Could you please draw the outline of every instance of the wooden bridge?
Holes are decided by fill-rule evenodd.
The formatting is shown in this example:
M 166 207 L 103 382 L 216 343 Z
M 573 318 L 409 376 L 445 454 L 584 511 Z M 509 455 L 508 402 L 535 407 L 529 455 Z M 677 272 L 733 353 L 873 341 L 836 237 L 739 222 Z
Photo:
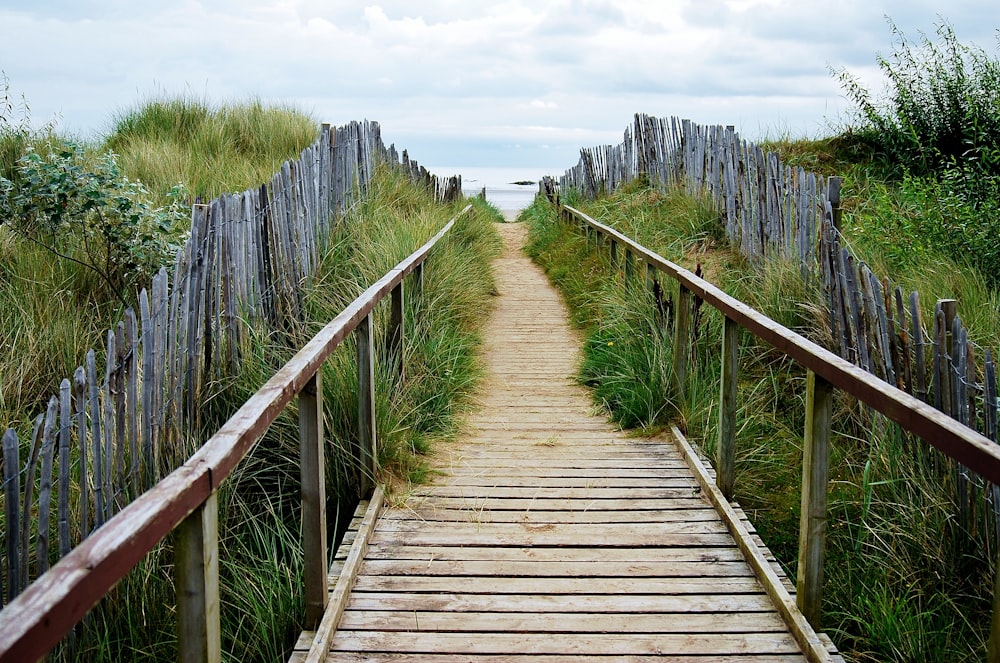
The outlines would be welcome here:
M 292 660 L 409 660 L 420 655 L 436 660 L 514 660 L 543 654 L 546 660 L 619 660 L 627 658 L 707 656 L 714 661 L 803 661 L 803 645 L 816 658 L 834 650 L 815 636 L 798 614 L 794 636 L 764 584 L 784 579 L 775 565 L 761 583 L 740 547 L 766 554 L 741 516 L 728 524 L 706 495 L 716 489 L 688 447 L 673 439 L 629 438 L 595 413 L 587 393 L 574 383 L 579 340 L 570 328 L 561 299 L 537 267 L 518 250 L 524 232 L 521 225 L 502 226 L 507 248 L 497 265 L 499 297 L 486 337 L 487 378 L 480 395 L 481 404 L 460 441 L 438 451 L 435 464 L 440 476 L 433 484 L 400 496 L 379 515 L 381 492 L 358 515 L 359 530 L 341 547 L 342 573 L 335 579 L 330 605 L 319 632 L 304 633 Z
M 497 269 L 500 293 L 486 346 L 489 375 L 480 395 L 482 403 L 461 440 L 437 451 L 437 480 L 408 494 L 393 493 L 388 507 L 379 488 L 360 511 L 331 568 L 327 569 L 321 365 L 351 332 L 358 337 L 360 447 L 355 458 L 370 469 L 375 459 L 372 312 L 382 299 L 391 299 L 389 356 L 401 357 L 403 281 L 412 276 L 419 294 L 424 260 L 456 221 L 378 281 L 334 319 L 248 401 L 194 456 L 85 540 L 0 612 L 0 662 L 36 660 L 43 656 L 152 548 L 174 532 L 178 624 L 181 658 L 193 661 L 220 661 L 217 490 L 287 404 L 299 398 L 306 621 L 317 628 L 302 634 L 291 660 L 541 660 L 624 660 L 666 657 L 676 661 L 824 661 L 840 659 L 827 638 L 816 633 L 822 583 L 831 393 L 839 388 L 995 483 L 1000 483 L 1000 452 L 988 439 L 738 302 L 708 283 L 570 207 L 560 215 L 609 251 L 632 279 L 662 275 L 678 282 L 673 346 L 675 388 L 682 391 L 691 335 L 686 312 L 695 296 L 725 315 L 716 478 L 678 431 L 658 439 L 630 438 L 593 412 L 586 394 L 572 383 L 579 341 L 568 327 L 560 300 L 539 272 L 517 250 L 523 230 L 515 225 L 502 226 L 509 246 Z M 807 369 L 800 553 L 795 587 L 785 578 L 731 498 L 739 330 L 752 333 Z M 1000 644 L 991 647 L 990 660 L 1000 660 Z

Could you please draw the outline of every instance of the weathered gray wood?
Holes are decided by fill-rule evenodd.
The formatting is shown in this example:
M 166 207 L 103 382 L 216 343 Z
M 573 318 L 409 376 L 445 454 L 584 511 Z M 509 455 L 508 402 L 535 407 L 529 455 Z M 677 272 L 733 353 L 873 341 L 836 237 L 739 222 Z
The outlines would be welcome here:
M 325 472 L 322 373 L 318 370 L 300 392 L 298 397 L 300 440 L 300 459 L 304 570 L 304 596 L 306 611 L 305 628 L 314 628 L 321 620 L 326 607 L 328 594 L 327 579 L 327 548 Z
M 675 311 L 675 323 L 673 341 L 673 385 L 675 393 L 680 400 L 684 399 L 691 339 L 691 291 L 683 284 L 679 282 L 677 304 Z
M 115 435 L 116 430 L 115 413 L 115 395 L 113 391 L 112 381 L 117 357 L 116 338 L 114 330 L 109 330 L 107 334 L 107 345 L 105 357 L 105 377 L 101 389 L 103 396 L 103 431 L 104 435 L 102 443 L 103 473 L 104 517 L 105 521 L 111 518 L 117 510 L 115 506 L 116 498 L 114 488 Z
M 96 363 L 94 350 L 90 350 L 86 356 L 86 365 L 89 395 L 88 413 L 91 424 L 91 433 L 90 437 L 92 446 L 94 499 L 95 504 L 94 523 L 95 528 L 101 527 L 105 521 L 105 504 L 106 494 L 104 488 L 104 475 L 102 419 L 99 397 L 99 390 L 96 375 Z
M 60 384 L 58 441 L 59 457 L 59 479 L 57 517 L 57 527 L 59 542 L 59 558 L 65 556 L 71 548 L 70 533 L 70 503 L 69 499 L 71 466 L 70 455 L 70 446 L 71 432 L 73 428 L 72 407 L 72 389 L 69 379 L 64 379 Z
M 723 495 L 728 499 L 733 499 L 735 471 L 736 425 L 739 348 L 739 325 L 725 317 L 723 328 L 719 409 L 720 413 L 717 447 L 716 469 L 717 473 L 716 481 Z
M 177 601 L 178 659 L 187 663 L 221 663 L 221 632 L 218 563 L 218 502 L 217 493 L 213 492 L 202 505 L 198 507 L 178 525 L 175 549 L 175 582 Z
M 370 538 L 384 505 L 384 495 L 381 488 L 376 486 L 370 499 L 364 509 L 364 518 L 351 545 L 350 550 L 335 584 L 329 606 L 316 630 L 306 661 L 310 663 L 318 663 L 326 660 L 335 630 L 344 610 L 365 556 Z
M 362 497 L 368 496 L 374 488 L 377 453 L 377 440 L 375 410 L 375 393 L 373 347 L 374 343 L 372 317 L 369 313 L 359 323 L 355 331 L 357 347 L 358 393 L 358 441 L 357 460 L 359 464 L 359 487 Z
M 139 468 L 140 468 L 139 439 L 140 416 L 139 387 L 139 341 L 137 320 L 133 309 L 129 308 L 125 313 L 124 333 L 126 346 L 123 362 L 123 373 L 125 417 L 124 423 L 129 454 L 128 471 L 128 483 L 130 489 L 127 493 L 133 495 L 141 491 Z
M 35 520 L 34 490 L 39 458 L 42 451 L 45 414 L 39 414 L 36 418 L 33 425 L 31 448 L 23 483 L 22 513 L 20 523 L 21 528 L 20 541 L 20 587 L 22 591 L 28 587 L 30 579 L 29 567 L 31 535 L 31 527 Z
M 404 341 L 405 337 L 405 316 L 403 283 L 399 283 L 392 291 L 391 295 L 389 325 L 387 339 L 387 357 L 391 372 L 398 379 L 398 384 L 402 385 L 405 381 Z
M 6 602 L 13 600 L 21 592 L 21 561 L 19 535 L 20 531 L 19 523 L 20 499 L 20 479 L 19 444 L 16 433 L 13 429 L 6 429 L 2 441 L 3 465 L 3 489 L 5 521 L 6 577 L 7 593 Z M 0 588 L 0 599 L 4 598 L 1 586 Z
M 806 411 L 805 434 L 803 449 L 803 478 L 797 582 L 797 603 L 804 616 L 816 630 L 820 630 L 827 512 L 827 486 L 829 478 L 829 446 L 833 388 L 831 384 L 809 370 L 806 383 Z
M 54 396 L 50 399 L 47 410 L 44 427 L 41 457 L 42 461 L 39 488 L 36 552 L 37 577 L 43 574 L 49 569 L 49 553 L 52 481 L 54 452 L 57 444 L 56 431 L 58 424 L 59 400 Z
M 79 511 L 80 539 L 86 538 L 89 533 L 90 525 L 89 513 L 90 509 L 90 478 L 88 470 L 87 419 L 86 373 L 83 367 L 77 367 L 74 373 L 74 397 L 76 405 L 79 478 L 78 485 L 80 507 Z

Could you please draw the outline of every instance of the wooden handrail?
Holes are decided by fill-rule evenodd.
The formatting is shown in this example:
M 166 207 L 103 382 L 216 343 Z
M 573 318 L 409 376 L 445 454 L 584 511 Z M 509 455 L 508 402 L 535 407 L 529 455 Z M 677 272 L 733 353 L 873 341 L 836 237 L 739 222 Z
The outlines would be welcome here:
M 212 498 L 218 488 L 295 396 L 311 383 L 325 361 L 347 336 L 366 321 L 377 304 L 401 284 L 404 278 L 415 271 L 421 276 L 423 264 L 436 243 L 450 231 L 458 219 L 472 208 L 468 205 L 430 240 L 372 285 L 321 330 L 303 348 L 268 380 L 190 459 L 118 513 L 0 611 L 0 662 L 34 661 L 44 656 L 84 617 L 87 612 L 149 552 L 184 521 L 195 519 L 201 522 L 192 525 L 197 539 L 213 528 Z M 208 635 L 209 650 L 195 656 L 216 661 L 220 652 L 212 650 L 212 636 Z M 205 552 L 194 565 L 211 566 L 211 555 Z M 214 610 L 217 621 L 218 595 L 204 600 Z M 323 554 L 317 563 L 326 564 L 325 545 Z M 211 623 L 200 635 L 213 632 Z
M 730 296 L 712 284 L 640 245 L 614 229 L 598 222 L 581 211 L 566 205 L 566 210 L 592 228 L 611 237 L 658 270 L 668 274 L 689 291 L 759 338 L 824 379 L 897 423 L 904 429 L 921 437 L 930 444 L 995 484 L 1000 484 L 1000 446 L 976 431 L 949 417 L 925 403 L 774 321 L 742 302 Z
M 742 327 L 807 369 L 800 528 L 796 604 L 813 628 L 819 631 L 826 526 L 831 407 L 833 388 L 841 389 L 994 484 L 1000 484 L 1000 445 L 947 415 L 785 327 L 685 269 L 651 251 L 626 236 L 570 206 L 560 206 L 560 219 L 581 224 L 586 235 L 597 234 L 597 247 L 610 243 L 612 265 L 620 263 L 615 249 L 620 244 L 626 253 L 625 264 L 629 264 L 629 252 L 647 263 L 647 282 L 650 270 L 662 271 L 678 282 L 679 301 L 675 325 L 673 373 L 675 390 L 682 396 L 689 352 L 690 334 L 687 312 L 692 294 L 722 313 L 725 318 L 721 372 L 719 439 L 717 451 L 717 482 L 725 498 L 732 499 L 734 454 L 733 436 L 738 356 L 737 330 Z M 1000 663 L 1000 574 L 997 577 L 988 661 Z M 786 621 L 805 651 L 809 652 L 810 638 L 786 617 Z

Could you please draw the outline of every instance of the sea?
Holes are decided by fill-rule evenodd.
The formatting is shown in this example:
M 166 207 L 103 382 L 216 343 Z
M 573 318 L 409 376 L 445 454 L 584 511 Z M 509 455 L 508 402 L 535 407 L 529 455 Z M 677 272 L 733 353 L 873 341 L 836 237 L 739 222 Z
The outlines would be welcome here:
M 565 168 L 502 167 L 462 166 L 427 166 L 429 171 L 441 177 L 448 177 L 461 174 L 462 178 L 463 193 L 467 196 L 478 195 L 485 186 L 487 199 L 503 212 L 517 212 L 530 205 L 539 189 L 538 182 L 547 174 L 557 179 L 563 174 Z M 518 182 L 528 182 L 531 184 L 518 184 Z

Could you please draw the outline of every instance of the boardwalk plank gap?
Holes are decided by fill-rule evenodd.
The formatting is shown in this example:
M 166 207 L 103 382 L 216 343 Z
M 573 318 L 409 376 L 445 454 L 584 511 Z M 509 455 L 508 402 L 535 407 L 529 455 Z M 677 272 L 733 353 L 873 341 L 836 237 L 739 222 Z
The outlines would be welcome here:
M 580 339 L 570 327 L 564 304 L 540 271 L 520 251 L 527 230 L 519 223 L 499 226 L 507 247 L 496 263 L 498 295 L 483 349 L 488 373 L 463 436 L 435 452 L 436 479 L 409 492 L 387 507 L 370 533 L 348 534 L 337 553 L 331 571 L 331 592 L 346 597 L 334 631 L 302 634 L 291 661 L 518 661 L 541 657 L 547 661 L 659 660 L 736 662 L 841 660 L 827 637 L 812 634 L 813 648 L 805 653 L 749 564 L 725 522 L 706 496 L 675 438 L 634 439 L 605 420 L 575 379 Z M 752 547 L 756 544 L 787 597 L 792 588 L 736 503 L 731 506 Z M 333 577 L 364 550 L 354 578 Z

